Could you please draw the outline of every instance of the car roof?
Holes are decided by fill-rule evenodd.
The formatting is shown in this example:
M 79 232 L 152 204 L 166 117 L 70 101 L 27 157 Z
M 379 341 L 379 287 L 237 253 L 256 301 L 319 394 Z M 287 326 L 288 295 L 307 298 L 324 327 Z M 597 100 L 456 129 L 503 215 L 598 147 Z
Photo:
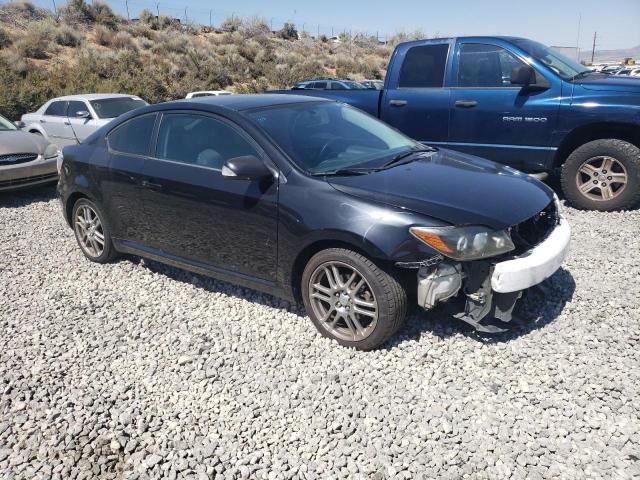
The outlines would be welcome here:
M 83 100 L 97 100 L 111 98 L 140 98 L 136 95 L 122 94 L 78 94 L 76 95 L 72 95 L 57 97 L 50 101 L 54 101 Z
M 201 97 L 190 99 L 179 100 L 172 102 L 168 102 L 161 105 L 173 105 L 176 107 L 186 107 L 191 104 L 208 105 L 215 107 L 221 107 L 230 110 L 240 111 L 258 108 L 298 103 L 326 102 L 330 102 L 331 100 L 314 97 L 304 96 L 292 94 L 250 94 L 230 95 L 214 97 Z

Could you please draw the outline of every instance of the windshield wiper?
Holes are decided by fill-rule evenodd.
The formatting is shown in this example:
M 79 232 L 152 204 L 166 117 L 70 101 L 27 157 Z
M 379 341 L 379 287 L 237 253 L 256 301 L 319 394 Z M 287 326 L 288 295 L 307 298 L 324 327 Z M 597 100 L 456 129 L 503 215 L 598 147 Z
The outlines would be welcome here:
M 311 174 L 314 176 L 339 176 L 360 175 L 364 175 L 380 170 L 376 168 L 343 168 L 331 171 L 315 172 Z
M 577 79 L 581 78 L 589 74 L 596 73 L 598 73 L 590 70 L 586 70 L 581 72 L 580 72 L 573 76 L 570 80 L 573 81 Z
M 412 156 L 416 154 L 423 153 L 429 153 L 434 152 L 437 150 L 429 146 L 422 148 L 417 148 L 406 151 L 395 156 L 389 161 L 381 166 L 380 169 L 385 169 L 395 165 L 398 165 L 402 160 Z

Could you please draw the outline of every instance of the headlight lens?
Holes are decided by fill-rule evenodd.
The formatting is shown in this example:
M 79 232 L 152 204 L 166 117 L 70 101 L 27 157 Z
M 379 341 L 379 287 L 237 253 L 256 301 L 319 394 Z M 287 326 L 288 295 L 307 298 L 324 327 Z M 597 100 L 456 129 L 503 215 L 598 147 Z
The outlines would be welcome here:
M 493 257 L 514 250 L 515 247 L 508 231 L 492 231 L 482 226 L 466 226 L 462 227 L 411 227 L 410 232 L 419 240 L 435 249 L 443 255 L 456 260 L 465 261 Z
M 46 147 L 43 155 L 45 159 L 52 159 L 57 157 L 58 153 L 58 148 L 55 144 L 51 144 Z

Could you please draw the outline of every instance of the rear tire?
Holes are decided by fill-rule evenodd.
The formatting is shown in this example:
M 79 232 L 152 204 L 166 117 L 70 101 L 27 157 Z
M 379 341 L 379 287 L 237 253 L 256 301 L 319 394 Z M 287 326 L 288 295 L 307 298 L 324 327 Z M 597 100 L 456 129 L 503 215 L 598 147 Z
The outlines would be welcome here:
M 563 191 L 568 201 L 576 208 L 588 210 L 610 211 L 631 209 L 640 203 L 640 149 L 631 143 L 616 139 L 602 139 L 587 143 L 576 149 L 567 159 L 562 168 L 561 181 Z
M 104 215 L 98 206 L 93 202 L 86 198 L 81 198 L 74 205 L 71 220 L 76 239 L 81 250 L 87 259 L 93 262 L 100 263 L 107 263 L 117 258 L 118 254 L 113 245 L 110 230 L 106 224 Z
M 395 278 L 363 255 L 347 249 L 331 248 L 318 253 L 309 260 L 303 272 L 301 289 L 306 310 L 312 321 L 321 334 L 336 341 L 342 345 L 360 350 L 372 350 L 383 344 L 398 331 L 405 319 L 407 308 L 407 295 L 405 290 Z

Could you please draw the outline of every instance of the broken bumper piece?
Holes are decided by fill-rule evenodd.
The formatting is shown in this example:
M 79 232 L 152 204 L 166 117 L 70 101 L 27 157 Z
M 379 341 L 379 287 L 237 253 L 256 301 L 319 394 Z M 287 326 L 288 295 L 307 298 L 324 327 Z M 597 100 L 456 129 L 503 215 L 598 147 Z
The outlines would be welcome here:
M 565 219 L 561 218 L 557 226 L 543 242 L 519 257 L 496 263 L 492 259 L 465 263 L 453 263 L 443 262 L 436 265 L 420 268 L 418 275 L 418 304 L 429 311 L 441 302 L 446 311 L 453 316 L 470 324 L 479 331 L 490 333 L 504 332 L 504 328 L 481 322 L 486 319 L 496 319 L 502 322 L 509 322 L 516 304 L 522 295 L 523 291 L 537 285 L 549 277 L 559 269 L 568 254 L 570 241 L 570 228 Z

